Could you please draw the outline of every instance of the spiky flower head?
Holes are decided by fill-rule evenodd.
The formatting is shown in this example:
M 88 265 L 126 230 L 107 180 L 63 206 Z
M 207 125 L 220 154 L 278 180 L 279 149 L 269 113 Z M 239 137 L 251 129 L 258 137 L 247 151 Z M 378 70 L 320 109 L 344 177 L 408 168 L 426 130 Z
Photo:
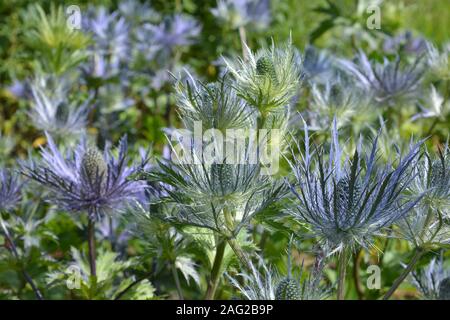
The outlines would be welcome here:
M 407 194 L 414 196 L 418 194 L 423 194 L 421 202 L 414 208 L 410 214 L 397 222 L 397 230 L 401 237 L 409 241 L 416 247 L 429 247 L 446 245 L 450 243 L 450 226 L 449 222 L 450 194 L 450 170 L 448 158 L 448 149 L 446 146 L 444 152 L 440 151 L 437 156 L 430 154 L 425 149 L 421 156 L 413 160 L 412 168 L 411 172 L 414 178 L 407 190 Z
M 269 175 L 262 175 L 262 166 L 259 162 L 253 165 L 248 154 L 248 145 L 236 160 L 211 161 L 206 154 L 192 148 L 180 150 L 174 147 L 171 161 L 159 163 L 161 171 L 150 174 L 150 180 L 161 181 L 168 196 L 162 197 L 161 201 L 176 208 L 170 216 L 180 223 L 210 229 L 229 237 L 236 236 L 241 229 L 259 212 L 277 200 L 285 191 L 284 185 Z M 184 157 L 187 153 L 191 157 Z
M 232 284 L 242 295 L 245 299 L 252 300 L 319 300 L 326 299 L 330 292 L 328 288 L 322 284 L 324 263 L 322 258 L 316 258 L 316 262 L 309 272 L 308 276 L 304 276 L 306 271 L 302 263 L 298 274 L 281 275 L 272 267 L 267 265 L 262 258 L 258 256 L 258 265 L 251 263 L 251 271 L 237 274 L 243 279 L 244 284 L 236 278 L 228 276 Z
M 23 184 L 19 180 L 18 176 L 6 169 L 0 169 L 0 212 L 7 211 L 11 210 L 17 205 L 21 198 L 21 191 Z
M 426 268 L 422 270 L 412 272 L 412 279 L 413 283 L 419 291 L 423 299 L 432 300 L 440 300 L 438 299 L 446 300 L 450 299 L 449 293 L 448 289 L 450 274 L 449 270 L 444 269 L 443 253 L 441 253 L 439 258 L 433 258 Z
M 293 209 L 289 209 L 288 213 L 295 219 L 311 231 L 313 236 L 317 237 L 327 251 L 332 253 L 347 248 L 354 248 L 359 246 L 368 247 L 372 245 L 372 236 L 381 234 L 383 229 L 403 217 L 417 204 L 420 198 L 406 199 L 402 193 L 411 182 L 412 177 L 408 173 L 412 160 L 419 154 L 419 144 L 415 145 L 407 156 L 398 160 L 397 168 L 393 169 L 392 164 L 381 167 L 377 165 L 377 138 L 374 139 L 370 152 L 364 152 L 360 143 L 356 149 L 352 158 L 346 157 L 343 161 L 343 152 L 338 141 L 338 132 L 334 121 L 331 146 L 328 152 L 322 147 L 318 147 L 314 152 L 310 151 L 308 128 L 305 124 L 305 139 L 304 152 L 300 151 L 301 146 L 297 145 L 301 155 L 295 157 L 290 163 L 295 175 L 295 182 L 289 183 L 291 191 L 295 197 Z
M 450 53 L 450 47 L 448 46 L 444 48 L 440 51 L 440 50 L 430 43 L 428 43 L 427 48 L 427 63 L 430 68 L 430 70 L 438 79 L 446 80 L 450 79 L 450 65 L 449 61 Z
M 67 151 L 64 156 L 58 149 L 51 136 L 47 135 L 48 147 L 42 149 L 41 154 L 43 159 L 39 162 L 32 161 L 22 164 L 22 173 L 27 176 L 50 189 L 52 197 L 48 200 L 64 209 L 73 212 L 88 212 L 90 219 L 97 219 L 107 214 L 112 214 L 138 198 L 146 187 L 144 182 L 131 179 L 145 164 L 145 159 L 140 165 L 127 166 L 127 146 L 126 137 L 120 140 L 118 148 L 118 157 L 114 156 L 109 144 L 102 153 L 95 147 L 90 147 L 84 139 L 80 143 L 73 151 Z
M 69 100 L 69 88 L 70 84 L 65 78 L 48 78 L 46 79 L 36 79 L 31 86 L 31 104 L 32 108 L 29 114 L 34 125 L 37 129 L 48 132 L 59 137 L 71 137 L 76 135 L 82 133 L 86 126 L 89 109 L 90 98 L 82 103 L 74 100 Z
M 275 295 L 275 299 L 278 300 L 299 300 L 301 296 L 301 293 L 299 285 L 297 281 L 289 277 L 284 277 L 277 285 Z
M 211 9 L 211 13 L 218 19 L 227 23 L 233 28 L 236 29 L 242 27 L 253 27 L 257 29 L 266 28 L 269 24 L 271 19 L 270 8 L 270 0 L 218 0 L 216 8 Z
M 354 126 L 358 115 L 363 109 L 366 117 L 370 117 L 370 97 L 354 86 L 343 79 L 336 79 L 331 81 L 327 81 L 324 85 L 320 84 L 313 84 L 311 90 L 311 99 L 308 110 L 309 126 L 311 130 L 329 130 L 329 124 L 336 118 L 338 129 L 344 127 L 350 123 Z
M 448 145 L 444 145 L 446 146 L 440 149 L 437 154 L 429 154 L 427 150 L 424 151 L 422 157 L 415 160 L 413 168 L 415 175 L 414 183 L 411 185 L 410 192 L 413 193 L 424 193 L 423 203 L 430 206 L 436 210 L 441 210 L 444 214 L 449 212 L 450 206 L 450 153 Z
M 302 65 L 302 71 L 305 77 L 305 80 L 311 83 L 327 83 L 332 75 L 333 68 L 332 67 L 332 61 L 329 55 L 325 51 L 321 51 L 316 48 L 312 46 L 307 46 L 304 51 Z
M 245 44 L 246 58 L 240 59 L 234 63 L 227 61 L 226 62 L 228 68 L 236 80 L 236 88 L 239 94 L 251 105 L 259 109 L 260 113 L 267 113 L 274 109 L 287 106 L 299 87 L 300 74 L 298 60 L 298 55 L 290 42 L 285 46 L 276 48 L 274 43 L 269 49 L 261 49 L 254 54 Z
M 175 47 L 190 45 L 195 42 L 201 30 L 201 25 L 193 18 L 189 16 L 180 14 L 165 17 L 161 23 L 157 25 L 148 25 L 148 29 L 155 44 L 157 45 L 159 53 L 166 55 L 170 54 Z
M 370 62 L 365 53 L 360 52 L 357 58 L 357 63 L 345 60 L 340 60 L 340 64 L 344 70 L 355 77 L 361 87 L 367 91 L 374 98 L 376 102 L 383 106 L 391 106 L 407 104 L 416 101 L 420 95 L 421 85 L 424 73 L 424 69 L 420 57 L 415 60 L 413 64 L 409 65 L 403 64 L 398 56 L 393 62 L 385 58 L 383 63 L 374 62 Z
M 189 74 L 190 81 L 183 83 L 179 81 L 176 86 L 179 111 L 182 119 L 186 127 L 192 130 L 195 122 L 201 122 L 203 130 L 213 129 L 217 129 L 224 133 L 228 129 L 247 129 L 254 126 L 254 113 L 252 109 L 244 100 L 237 96 L 236 92 L 223 77 L 219 82 L 204 84 L 196 80 Z
M 130 27 L 124 17 L 117 11 L 109 13 L 106 7 L 89 7 L 86 18 L 83 21 L 83 30 L 91 36 L 93 40 L 88 52 L 92 58 L 85 66 L 90 72 L 89 76 L 101 78 L 110 78 L 119 74 L 123 69 L 123 65 L 130 59 L 131 53 L 131 48 Z

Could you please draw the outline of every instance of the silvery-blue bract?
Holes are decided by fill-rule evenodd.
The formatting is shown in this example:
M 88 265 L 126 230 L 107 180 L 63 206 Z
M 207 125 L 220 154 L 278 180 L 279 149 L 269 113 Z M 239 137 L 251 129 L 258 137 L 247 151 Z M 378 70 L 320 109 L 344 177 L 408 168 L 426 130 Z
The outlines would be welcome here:
M 338 141 L 338 132 L 334 121 L 331 146 L 327 151 L 324 146 L 316 147 L 310 145 L 310 140 L 307 125 L 305 129 L 304 151 L 294 157 L 290 164 L 295 176 L 294 182 L 289 183 L 291 190 L 295 197 L 294 208 L 287 211 L 295 219 L 305 224 L 307 229 L 321 242 L 328 251 L 339 251 L 345 248 L 352 248 L 360 246 L 367 247 L 372 244 L 372 237 L 380 234 L 382 230 L 407 214 L 419 201 L 419 197 L 408 199 L 404 197 L 403 192 L 409 185 L 413 177 L 410 173 L 410 167 L 415 157 L 420 153 L 420 144 L 415 145 L 405 157 L 398 159 L 396 168 L 389 164 L 382 166 L 377 162 L 377 137 L 372 143 L 370 152 L 364 152 L 360 144 L 356 149 L 352 157 L 344 156 Z M 297 144 L 299 152 L 301 147 Z

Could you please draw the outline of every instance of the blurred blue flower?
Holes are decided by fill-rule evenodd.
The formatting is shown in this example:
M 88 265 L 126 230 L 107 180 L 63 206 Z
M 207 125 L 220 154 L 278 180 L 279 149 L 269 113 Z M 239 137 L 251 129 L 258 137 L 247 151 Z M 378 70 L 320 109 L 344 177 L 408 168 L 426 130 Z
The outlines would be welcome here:
M 354 76 L 359 84 L 366 90 L 373 95 L 374 99 L 379 103 L 383 105 L 392 106 L 416 101 L 420 95 L 422 78 L 425 70 L 421 64 L 420 57 L 416 59 L 412 65 L 402 65 L 399 56 L 393 62 L 385 58 L 383 63 L 370 62 L 366 55 L 361 51 L 357 58 L 357 63 L 346 60 L 339 60 L 340 64 L 345 71 Z
M 120 1 L 119 6 L 118 4 L 120 14 L 126 19 L 128 23 L 135 26 L 139 26 L 143 23 L 153 22 L 159 20 L 159 14 L 154 10 L 151 7 L 148 3 L 142 3 L 137 0 L 128 0 L 124 1 Z
M 18 204 L 21 199 L 21 192 L 23 184 L 19 179 L 20 178 L 9 170 L 0 168 L 0 212 L 12 210 Z
M 443 253 L 442 255 L 442 251 L 439 258 L 433 258 L 429 264 L 424 270 L 418 271 L 413 271 L 412 274 L 413 283 L 419 291 L 423 299 L 432 300 L 438 300 L 442 298 L 440 292 L 441 283 L 450 277 L 450 270 L 444 268 Z
M 31 85 L 31 104 L 32 108 L 29 114 L 33 122 L 34 126 L 40 130 L 47 131 L 60 137 L 66 137 L 75 135 L 81 133 L 85 129 L 90 108 L 91 99 L 87 99 L 82 104 L 77 101 L 70 101 L 69 96 L 69 84 L 62 78 L 56 78 L 52 79 L 46 79 L 42 81 L 37 81 Z
M 93 39 L 91 48 L 89 49 L 92 58 L 88 64 L 93 76 L 105 78 L 115 75 L 120 72 L 120 65 L 130 59 L 131 45 L 129 26 L 125 20 L 125 18 L 120 16 L 118 11 L 110 13 L 103 7 L 97 8 L 90 8 L 87 19 L 83 20 L 83 26 L 84 30 L 90 33 Z
M 427 43 L 425 39 L 421 37 L 414 37 L 410 31 L 405 32 L 400 34 L 394 37 L 389 37 L 384 41 L 383 46 L 383 50 L 387 53 L 397 53 L 401 51 L 410 54 L 419 55 L 423 53 L 427 50 Z
M 147 29 L 150 33 L 148 36 L 157 46 L 161 54 L 170 54 L 175 47 L 191 45 L 199 34 L 201 30 L 201 27 L 197 21 L 191 17 L 179 14 L 175 14 L 177 15 L 165 17 L 161 23 L 157 25 L 153 25 L 151 24 L 147 25 Z
M 211 10 L 212 14 L 217 18 L 229 24 L 233 28 L 252 26 L 258 29 L 267 28 L 271 21 L 270 0 L 218 0 L 217 7 Z
M 323 51 L 319 51 L 319 50 L 312 46 L 308 46 L 305 50 L 303 58 L 303 70 L 302 70 L 305 75 L 306 80 L 310 81 L 319 82 L 324 82 L 329 80 L 332 69 L 332 65 L 330 57 Z

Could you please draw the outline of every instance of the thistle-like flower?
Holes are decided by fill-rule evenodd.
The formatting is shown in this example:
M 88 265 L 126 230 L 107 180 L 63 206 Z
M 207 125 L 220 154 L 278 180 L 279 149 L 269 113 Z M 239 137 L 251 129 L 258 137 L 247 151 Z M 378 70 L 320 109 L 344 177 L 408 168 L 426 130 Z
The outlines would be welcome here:
M 171 54 L 174 48 L 180 46 L 186 46 L 192 44 L 201 31 L 201 27 L 197 21 L 188 16 L 178 14 L 171 17 L 167 17 L 158 25 L 148 25 L 148 29 L 153 40 L 162 55 L 166 55 Z
M 427 63 L 430 68 L 431 72 L 441 79 L 446 80 L 450 79 L 450 62 L 449 64 L 450 48 L 448 47 L 444 48 L 441 53 L 434 45 L 429 43 L 427 47 Z
M 439 157 L 432 157 L 426 150 L 421 157 L 413 160 L 412 171 L 414 178 L 407 191 L 411 195 L 423 194 L 421 203 L 414 208 L 409 215 L 397 222 L 397 229 L 401 237 L 409 241 L 417 248 L 425 248 L 435 246 L 442 246 L 450 243 L 449 211 L 450 205 L 450 163 L 448 157 L 448 146 L 443 151 L 439 153 Z
M 437 156 L 432 156 L 426 150 L 424 153 L 422 158 L 415 160 L 413 168 L 415 178 L 413 183 L 410 188 L 410 193 L 420 194 L 424 194 L 422 202 L 435 210 L 440 210 L 445 214 L 449 214 L 450 204 L 450 152 L 449 147 L 447 144 L 445 147 L 439 150 Z
M 372 245 L 372 236 L 380 234 L 382 230 L 401 218 L 415 206 L 420 198 L 406 199 L 402 193 L 414 177 L 407 173 L 413 160 L 419 153 L 419 144 L 415 145 L 408 155 L 398 161 L 397 168 L 393 169 L 390 164 L 384 167 L 377 166 L 377 137 L 373 141 L 370 153 L 364 153 L 361 149 L 361 144 L 357 147 L 351 159 L 342 160 L 343 153 L 338 141 L 338 135 L 336 127 L 336 121 L 334 121 L 331 146 L 328 155 L 322 146 L 313 152 L 310 151 L 308 128 L 305 128 L 305 138 L 304 153 L 289 162 L 295 175 L 295 183 L 289 183 L 291 190 L 295 197 L 295 208 L 287 210 L 289 214 L 307 227 L 319 240 L 329 252 L 334 252 L 349 248 L 353 249 L 358 246 L 368 247 Z
M 383 46 L 383 50 L 388 53 L 396 53 L 400 51 L 411 54 L 419 55 L 423 53 L 427 48 L 427 44 L 425 39 L 421 37 L 413 37 L 412 31 L 406 31 L 394 37 L 389 37 L 384 41 Z
M 365 111 L 369 110 L 370 98 L 361 91 L 353 89 L 355 87 L 349 87 L 347 83 L 342 80 L 337 80 L 332 82 L 327 82 L 325 85 L 313 84 L 311 90 L 312 100 L 308 109 L 308 118 L 311 122 L 309 125 L 311 130 L 328 130 L 335 117 L 338 129 L 347 125 L 357 112 L 366 108 Z
M 427 267 L 423 270 L 416 272 L 412 272 L 412 277 L 413 283 L 417 288 L 421 294 L 422 298 L 429 300 L 450 300 L 450 270 L 444 268 L 443 254 L 441 253 L 440 258 L 433 258 Z
M 152 178 L 162 182 L 168 195 L 160 200 L 175 207 L 170 218 L 180 223 L 210 229 L 226 237 L 235 237 L 242 228 L 246 226 L 254 216 L 278 199 L 284 193 L 284 186 L 268 176 L 261 174 L 261 165 L 242 161 L 236 164 L 224 163 L 214 163 L 208 164 L 198 158 L 194 162 L 160 163 L 162 170 L 151 175 Z
M 270 0 L 218 0 L 216 8 L 211 9 L 211 13 L 217 18 L 225 22 L 234 29 L 242 27 L 253 27 L 256 29 L 265 29 L 270 23 L 271 19 L 270 4 Z
M 274 43 L 270 49 L 262 49 L 254 53 L 245 44 L 245 49 L 247 53 L 247 59 L 240 59 L 236 62 L 225 61 L 228 68 L 236 80 L 236 89 L 239 95 L 243 97 L 249 104 L 259 109 L 262 114 L 266 114 L 272 110 L 281 107 L 286 107 L 297 91 L 299 85 L 300 75 L 297 54 L 290 41 L 285 47 L 275 47 Z
M 308 46 L 305 50 L 303 57 L 303 62 L 302 66 L 305 77 L 307 81 L 312 82 L 317 82 L 321 83 L 328 80 L 330 76 L 330 72 L 332 71 L 332 64 L 331 59 L 324 51 L 320 51 L 312 46 Z
M 89 75 L 94 77 L 107 78 L 115 76 L 121 71 L 121 67 L 124 62 L 127 62 L 130 57 L 131 51 L 130 33 L 129 26 L 123 17 L 120 16 L 118 12 L 109 13 L 105 7 L 90 8 L 88 18 L 84 20 L 83 29 L 91 34 L 94 40 L 93 44 L 89 50 L 92 58 L 86 68 L 90 70 Z
M 228 129 L 245 129 L 254 126 L 253 109 L 247 105 L 245 101 L 237 96 L 235 90 L 223 79 L 218 82 L 205 85 L 198 81 L 190 77 L 191 81 L 186 81 L 186 83 L 178 82 L 176 86 L 179 111 L 182 119 L 186 127 L 192 130 L 195 122 L 201 121 L 204 130 L 213 129 L 217 129 L 224 133 Z
M 382 105 L 393 106 L 397 104 L 402 104 L 414 101 L 419 97 L 424 69 L 420 63 L 422 58 L 418 57 L 412 65 L 402 65 L 399 57 L 394 61 L 390 61 L 385 58 L 383 64 L 372 62 L 372 64 L 364 53 L 361 51 L 357 58 L 357 63 L 345 60 L 340 60 L 340 64 L 343 68 L 343 70 L 353 75 L 361 86 L 374 97 L 375 101 Z
M 62 79 L 61 82 L 57 83 L 53 86 L 47 85 L 48 81 L 44 81 L 41 85 L 36 83 L 31 85 L 32 101 L 32 109 L 29 114 L 35 126 L 42 131 L 46 131 L 59 137 L 64 137 L 71 136 L 82 133 L 86 126 L 88 114 L 90 109 L 90 99 L 87 99 L 84 103 L 80 104 L 76 101 L 67 102 L 69 93 L 68 87 Z M 50 82 L 55 82 L 58 80 L 54 79 Z
M 284 276 L 265 263 L 262 257 L 258 257 L 258 267 L 251 263 L 251 269 L 249 273 L 240 273 L 237 275 L 243 279 L 244 285 L 235 277 L 228 276 L 231 283 L 241 294 L 246 300 L 321 300 L 326 298 L 330 291 L 321 283 L 323 278 L 323 268 L 324 266 L 323 259 L 318 258 L 308 276 L 303 275 L 305 272 L 303 262 L 297 275 L 292 274 L 289 266 L 288 275 Z
M 448 102 L 444 104 L 445 100 L 436 89 L 434 85 L 431 85 L 431 88 L 426 98 L 425 103 L 427 107 L 424 107 L 421 102 L 418 105 L 421 110 L 421 112 L 413 116 L 411 120 L 415 121 L 414 120 L 422 118 L 438 118 L 443 119 L 449 112 L 450 107 L 450 103 Z
M 59 151 L 52 138 L 47 134 L 48 147 L 42 149 L 42 162 L 38 163 L 34 161 L 22 164 L 22 173 L 26 176 L 49 188 L 53 196 L 49 200 L 62 208 L 72 212 L 87 212 L 90 219 L 97 219 L 104 215 L 119 210 L 139 196 L 146 187 L 145 182 L 132 180 L 131 177 L 138 172 L 145 162 L 137 166 L 127 166 L 127 146 L 126 137 L 120 140 L 118 148 L 118 158 L 114 157 L 108 144 L 103 153 L 95 147 L 88 146 L 86 141 L 82 141 L 73 152 L 68 152 L 64 155 Z
M 4 169 L 0 169 L 0 213 L 8 211 L 13 209 L 17 205 L 21 198 L 21 192 L 23 184 L 19 180 L 18 176 L 17 176 L 8 170 Z

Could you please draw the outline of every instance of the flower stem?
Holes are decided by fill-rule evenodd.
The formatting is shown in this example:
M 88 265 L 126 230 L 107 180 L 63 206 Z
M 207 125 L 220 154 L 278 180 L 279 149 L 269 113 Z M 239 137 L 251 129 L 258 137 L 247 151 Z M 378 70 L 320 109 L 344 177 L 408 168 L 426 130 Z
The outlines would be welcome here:
M 218 244 L 216 250 L 215 256 L 207 289 L 206 293 L 205 300 L 213 300 L 214 298 L 215 292 L 217 288 L 220 277 L 220 271 L 222 264 L 223 259 L 226 246 L 227 243 L 225 241 L 221 239 Z
M 0 223 L 3 230 L 4 235 L 9 244 L 9 249 L 13 255 L 18 261 L 20 257 L 18 253 L 17 248 L 5 224 L 1 215 L 0 213 Z M 21 272 L 27 282 L 31 287 L 35 295 L 38 300 L 44 300 L 44 298 L 37 286 L 35 284 L 31 277 L 25 269 L 21 265 Z
M 338 263 L 338 278 L 337 299 L 340 300 L 344 300 L 345 298 L 345 283 L 347 264 L 347 259 L 348 253 L 346 248 L 344 248 L 340 253 Z
M 242 249 L 236 240 L 237 239 L 231 238 L 230 238 L 226 240 L 240 261 L 248 270 L 252 270 L 250 259 L 247 255 Z
M 425 252 L 425 250 L 419 247 L 415 249 L 415 251 L 413 257 L 410 262 L 407 266 L 403 271 L 401 275 L 396 279 L 394 283 L 389 290 L 383 297 L 383 300 L 388 300 L 393 294 L 399 286 L 404 280 L 408 275 L 414 267 Z
M 363 251 L 364 250 L 359 250 L 354 254 L 353 261 L 353 277 L 354 283 L 358 297 L 359 301 L 364 299 L 364 291 L 363 287 L 361 283 L 361 280 L 359 276 L 360 272 L 360 265 L 362 257 Z
M 247 43 L 246 31 L 244 27 L 242 26 L 238 28 L 239 34 L 239 36 L 241 44 L 243 59 L 245 61 L 247 61 L 248 58 L 246 48 L 245 50 L 246 41 Z
M 89 219 L 88 226 L 88 240 L 89 258 L 90 270 L 91 276 L 97 277 L 96 276 L 96 253 L 95 232 L 95 222 L 91 219 Z
M 183 294 L 182 292 L 181 285 L 178 273 L 176 268 L 175 261 L 172 265 L 171 270 L 172 268 L 172 273 L 176 286 L 176 287 L 178 294 L 179 300 L 184 300 Z

